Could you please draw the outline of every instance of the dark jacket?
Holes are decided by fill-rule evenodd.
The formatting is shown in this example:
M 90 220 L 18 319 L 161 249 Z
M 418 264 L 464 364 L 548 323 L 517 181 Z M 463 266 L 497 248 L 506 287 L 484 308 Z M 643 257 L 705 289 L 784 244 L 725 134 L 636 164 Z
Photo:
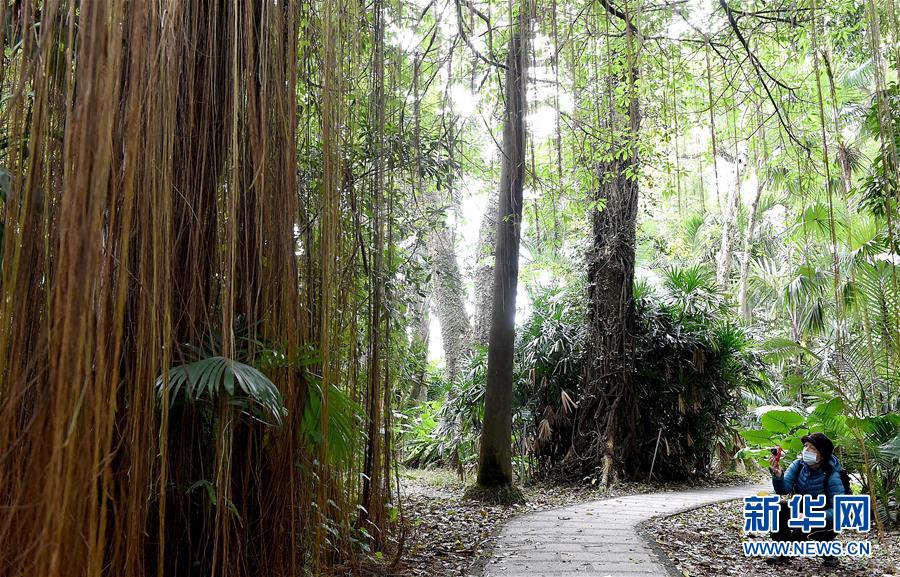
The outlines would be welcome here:
M 836 457 L 832 456 L 830 460 L 830 466 L 833 471 L 829 474 L 824 466 L 817 469 L 812 469 L 799 458 L 792 463 L 780 478 L 773 475 L 772 479 L 774 491 L 779 495 L 796 494 L 806 494 L 814 496 L 826 494 L 826 515 L 829 522 L 833 520 L 833 496 L 845 494 L 843 483 L 840 477 L 841 464 Z M 826 475 L 828 479 L 828 488 L 825 487 Z

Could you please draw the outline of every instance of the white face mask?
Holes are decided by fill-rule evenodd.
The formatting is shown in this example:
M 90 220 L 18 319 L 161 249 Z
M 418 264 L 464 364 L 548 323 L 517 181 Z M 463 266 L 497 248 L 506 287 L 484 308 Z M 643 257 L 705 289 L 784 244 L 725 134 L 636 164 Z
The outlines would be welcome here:
M 818 459 L 817 454 L 805 448 L 802 452 L 802 459 L 805 464 L 810 465 L 816 464 Z

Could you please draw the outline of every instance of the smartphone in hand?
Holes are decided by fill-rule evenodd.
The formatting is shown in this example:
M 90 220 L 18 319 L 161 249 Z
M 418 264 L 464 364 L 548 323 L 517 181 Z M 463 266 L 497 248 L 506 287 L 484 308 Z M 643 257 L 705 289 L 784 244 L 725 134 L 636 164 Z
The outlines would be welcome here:
M 777 467 L 780 461 L 783 456 L 783 451 L 782 446 L 778 445 L 774 448 L 770 450 L 774 458 L 774 465 Z
M 779 445 L 770 450 L 772 455 L 769 460 L 771 470 L 774 475 L 780 477 L 782 473 L 779 463 L 784 453 L 782 447 Z

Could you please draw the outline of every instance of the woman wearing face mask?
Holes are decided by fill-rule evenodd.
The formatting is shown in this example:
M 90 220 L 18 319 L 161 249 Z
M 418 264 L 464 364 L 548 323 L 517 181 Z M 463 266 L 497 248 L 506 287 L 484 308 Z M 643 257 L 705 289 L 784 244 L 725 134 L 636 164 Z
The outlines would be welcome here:
M 801 455 L 783 472 L 775 457 L 770 458 L 770 466 L 774 491 L 780 495 L 795 494 L 816 496 L 825 494 L 826 498 L 825 508 L 827 524 L 825 528 L 812 530 L 809 534 L 788 527 L 790 512 L 788 504 L 782 500 L 780 505 L 778 533 L 772 533 L 772 541 L 801 541 L 809 539 L 821 541 L 831 541 L 837 534 L 833 531 L 834 495 L 845 494 L 843 482 L 840 477 L 841 464 L 833 454 L 834 444 L 824 433 L 816 432 L 802 438 L 804 445 Z M 830 567 L 838 566 L 837 557 L 824 557 L 824 565 Z M 774 557 L 765 560 L 771 564 L 788 562 L 790 557 Z

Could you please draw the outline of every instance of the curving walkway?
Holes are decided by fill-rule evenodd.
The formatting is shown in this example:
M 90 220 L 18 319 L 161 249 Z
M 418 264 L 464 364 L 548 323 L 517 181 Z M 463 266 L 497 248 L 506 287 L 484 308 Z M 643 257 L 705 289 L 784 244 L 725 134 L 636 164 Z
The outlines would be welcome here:
M 706 488 L 686 491 L 643 494 L 585 503 L 565 508 L 531 514 L 510 521 L 503 529 L 497 541 L 493 556 L 484 569 L 484 577 L 668 577 L 670 572 L 657 554 L 637 532 L 637 526 L 648 519 L 719 501 L 741 498 L 772 488 L 768 485 L 745 485 L 734 487 Z

